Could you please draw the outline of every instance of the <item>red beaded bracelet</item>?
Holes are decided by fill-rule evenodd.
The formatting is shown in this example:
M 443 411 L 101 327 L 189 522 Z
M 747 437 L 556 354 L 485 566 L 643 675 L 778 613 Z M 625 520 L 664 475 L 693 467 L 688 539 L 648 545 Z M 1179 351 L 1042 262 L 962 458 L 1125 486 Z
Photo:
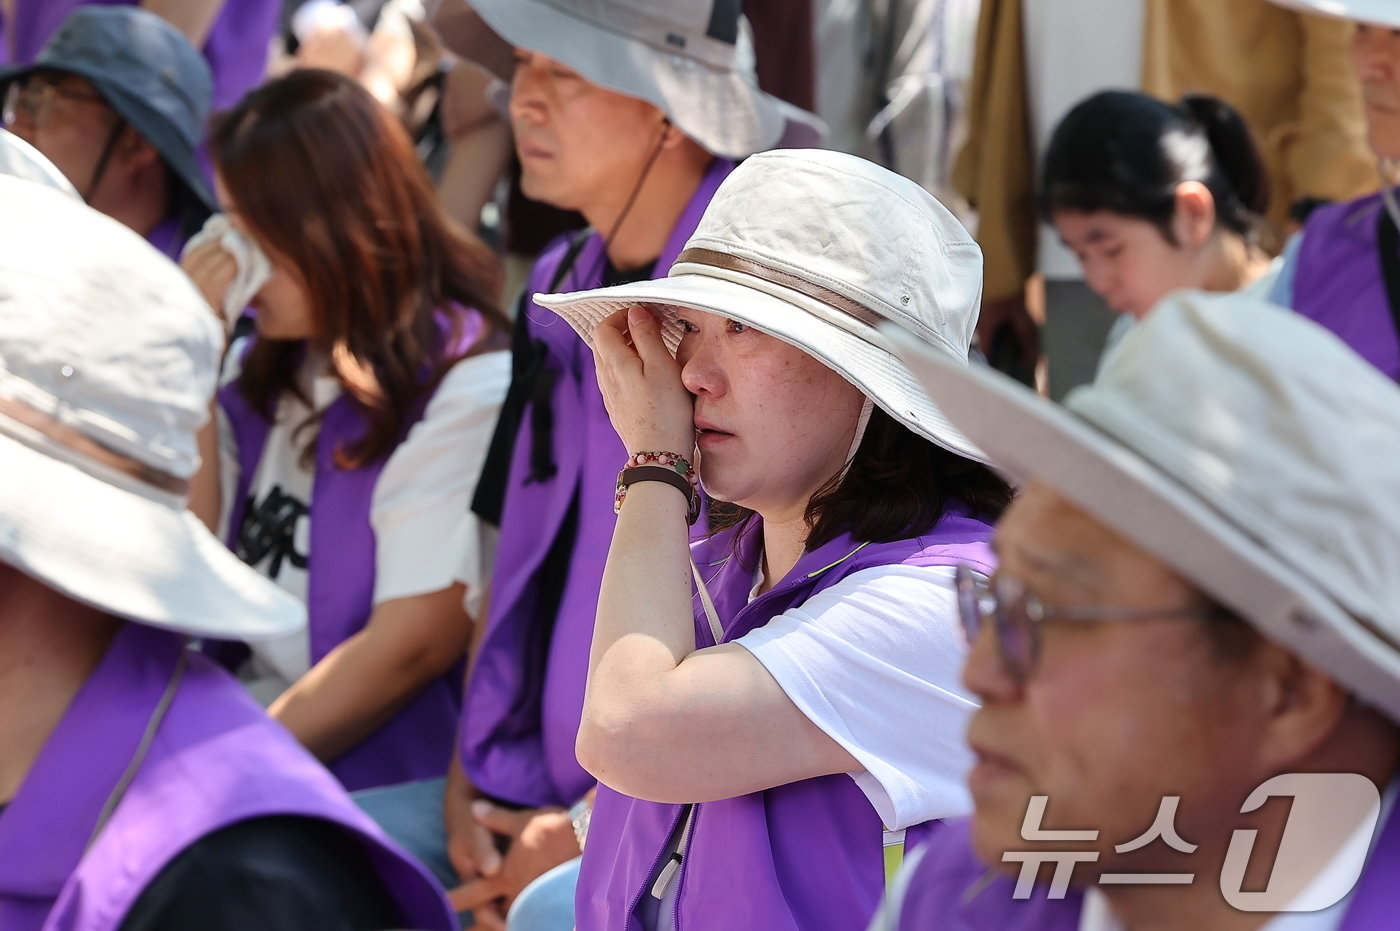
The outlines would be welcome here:
M 673 486 L 687 496 L 688 504 L 687 523 L 693 525 L 699 517 L 699 499 L 698 477 L 689 462 L 678 454 L 670 452 L 640 452 L 629 458 L 625 466 L 618 474 L 614 502 L 614 512 L 619 514 L 629 486 L 640 481 L 659 481 Z

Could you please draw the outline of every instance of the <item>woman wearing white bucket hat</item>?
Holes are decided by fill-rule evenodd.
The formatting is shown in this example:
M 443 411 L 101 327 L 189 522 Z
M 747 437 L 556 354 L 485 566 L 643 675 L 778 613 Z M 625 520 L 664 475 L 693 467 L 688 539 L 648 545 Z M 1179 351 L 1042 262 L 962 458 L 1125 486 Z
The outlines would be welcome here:
M 1369 143 L 1380 169 L 1381 191 L 1368 197 L 1319 209 L 1311 215 L 1302 232 L 1288 244 L 1283 270 L 1270 297 L 1333 331 L 1366 359 L 1392 378 L 1400 378 L 1400 206 L 1394 189 L 1400 182 L 1400 5 L 1389 0 L 1272 0 L 1279 5 L 1356 22 L 1351 47 L 1352 65 L 1362 89 Z
M 616 481 L 617 522 L 599 598 L 578 754 L 600 783 L 576 901 L 580 931 L 617 927 L 822 929 L 859 927 L 870 918 L 883 884 L 882 829 L 912 828 L 962 811 L 960 734 L 970 706 L 954 682 L 953 567 L 966 563 L 990 572 L 987 526 L 1009 499 L 1010 489 L 981 463 L 977 449 L 946 421 L 877 337 L 877 323 L 902 327 L 954 364 L 966 365 L 980 291 L 980 252 L 953 216 L 915 183 L 854 156 L 811 150 L 754 155 L 724 182 L 666 278 L 574 294 L 538 296 L 591 342 L 610 416 L 630 455 Z M 698 476 L 710 496 L 750 511 L 688 552 L 686 522 L 700 510 L 690 460 L 699 446 Z M 925 701 L 940 710 L 915 722 L 906 710 Z
M 895 332 L 900 352 L 935 401 L 1012 476 L 1027 483 L 997 529 L 998 570 L 989 585 L 965 578 L 961 612 L 973 645 L 962 678 L 983 702 L 967 733 L 979 761 L 969 781 L 977 809 L 969 825 L 952 825 L 915 863 L 880 929 L 954 927 L 968 931 L 1120 931 L 1139 928 L 1364 931 L 1396 927 L 1400 818 L 1393 805 L 1400 768 L 1400 410 L 1400 391 L 1331 334 L 1292 313 L 1244 296 L 1183 292 L 1159 304 L 1124 340 L 1092 385 L 1076 390 L 1060 409 L 993 373 L 956 368 Z M 1031 890 L 1041 864 L 1056 863 L 1054 883 Z
M 395 849 L 318 763 L 246 696 L 237 682 L 188 644 L 191 638 L 282 636 L 306 624 L 303 607 L 230 554 L 185 507 L 198 459 L 196 431 L 207 416 L 224 338 L 188 278 L 135 233 L 66 194 L 19 178 L 0 177 L 0 374 L 0 729 L 0 926 L 9 931 L 195 927 L 224 931 L 252 927 L 288 931 L 293 928 L 455 927 L 441 892 L 422 868 Z
M 591 229 L 548 246 L 535 265 L 517 313 L 514 379 L 477 493 L 475 513 L 501 529 L 486 626 L 465 694 L 458 769 L 453 769 L 445 799 L 451 865 L 464 882 L 455 899 L 462 908 L 499 910 L 539 871 L 579 854 L 573 821 L 582 826 L 594 780 L 577 763 L 574 746 L 583 697 L 587 650 L 605 549 L 615 521 L 608 500 L 578 493 L 610 481 L 626 453 L 609 427 L 587 347 L 549 310 L 529 299 L 533 293 L 587 288 L 650 277 L 671 264 L 718 185 L 739 158 L 781 143 L 817 144 L 822 131 L 818 119 L 757 90 L 751 45 L 736 0 L 483 0 L 473 6 L 498 38 L 516 48 L 508 105 L 526 195 L 583 214 Z M 510 841 L 503 865 L 487 830 Z M 410 844 L 430 858 L 440 839 Z M 374 808 L 395 834 L 396 812 Z

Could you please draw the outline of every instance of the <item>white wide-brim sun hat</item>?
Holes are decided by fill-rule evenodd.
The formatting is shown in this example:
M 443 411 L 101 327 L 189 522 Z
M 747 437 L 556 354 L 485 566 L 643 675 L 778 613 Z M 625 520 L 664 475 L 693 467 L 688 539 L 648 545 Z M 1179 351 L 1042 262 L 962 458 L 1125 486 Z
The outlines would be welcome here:
M 723 181 L 666 278 L 580 292 L 534 296 L 537 303 L 562 316 L 591 347 L 593 329 L 613 313 L 639 303 L 658 309 L 665 344 L 674 353 L 682 338 L 678 309 L 700 310 L 733 319 L 798 347 L 843 376 L 891 416 L 930 441 L 967 458 L 985 462 L 983 452 L 943 415 L 905 364 L 889 351 L 879 328 L 899 328 L 953 365 L 966 366 L 980 303 L 982 263 L 980 249 L 954 216 L 916 183 L 856 156 L 821 150 L 779 150 L 750 157 Z
M 654 104 L 679 130 L 714 155 L 738 159 L 776 146 L 797 147 L 821 145 L 827 126 L 816 116 L 758 89 L 753 45 L 737 0 L 472 0 L 477 14 L 504 42 L 557 60 L 595 85 Z M 485 63 L 500 62 L 500 55 L 482 54 Z M 511 75 L 497 72 L 495 76 L 508 83 Z
M 1185 292 L 1166 299 L 1117 347 L 1094 382 L 1071 392 L 1062 408 L 983 366 L 957 366 L 895 328 L 887 334 L 935 401 L 1015 481 L 1039 480 L 1106 526 L 1158 559 L 1257 628 L 1396 720 L 1400 720 L 1400 467 L 1400 390 L 1329 332 L 1292 312 L 1244 297 Z
M 1277 5 L 1308 13 L 1321 15 L 1391 28 L 1400 28 L 1400 4 L 1393 0 L 1271 0 Z
M 254 640 L 292 634 L 307 622 L 303 604 L 241 562 L 186 509 L 188 485 L 199 463 L 195 433 L 207 419 L 223 343 L 222 327 L 185 274 L 134 232 L 71 197 L 31 181 L 2 176 L 0 185 L 0 370 L 0 561 L 76 600 L 129 620 L 194 636 Z

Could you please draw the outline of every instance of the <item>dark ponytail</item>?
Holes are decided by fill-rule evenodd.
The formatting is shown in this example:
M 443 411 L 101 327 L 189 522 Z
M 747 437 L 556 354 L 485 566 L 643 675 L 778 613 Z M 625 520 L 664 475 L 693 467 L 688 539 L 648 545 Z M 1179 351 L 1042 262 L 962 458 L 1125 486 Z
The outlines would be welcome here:
M 1268 205 L 1269 182 L 1261 153 L 1243 117 L 1225 101 L 1206 95 L 1188 95 L 1175 107 L 1140 92 L 1103 91 L 1077 104 L 1056 127 L 1044 158 L 1038 207 L 1048 221 L 1058 210 L 1108 211 L 1153 222 L 1169 242 L 1176 244 L 1171 225 L 1175 210 L 1175 192 L 1179 183 L 1200 181 L 1214 197 L 1218 225 L 1252 242 Z
M 1179 105 L 1204 131 L 1217 167 L 1224 178 L 1224 195 L 1217 194 L 1213 186 L 1207 183 L 1217 201 L 1217 211 L 1225 225 L 1236 232 L 1247 236 L 1259 218 L 1267 212 L 1269 201 L 1269 179 L 1262 153 L 1248 125 L 1240 113 L 1220 98 L 1203 94 L 1192 94 L 1184 97 Z

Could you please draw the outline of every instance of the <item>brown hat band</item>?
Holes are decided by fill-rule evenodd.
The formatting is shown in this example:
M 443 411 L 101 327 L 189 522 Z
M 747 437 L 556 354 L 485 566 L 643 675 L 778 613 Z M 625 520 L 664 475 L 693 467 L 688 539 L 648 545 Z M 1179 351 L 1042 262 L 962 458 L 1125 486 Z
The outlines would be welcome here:
M 77 429 L 14 399 L 0 397 L 0 414 L 5 416 L 41 434 L 65 448 L 160 490 L 179 495 L 189 495 L 190 481 L 160 470 L 110 449 L 87 436 Z
M 794 274 L 774 268 L 757 261 L 714 250 L 699 248 L 686 248 L 675 260 L 676 264 L 685 263 L 705 265 L 746 274 L 800 293 L 868 326 L 875 327 L 887 319 L 862 304 L 826 287 L 812 283 Z

